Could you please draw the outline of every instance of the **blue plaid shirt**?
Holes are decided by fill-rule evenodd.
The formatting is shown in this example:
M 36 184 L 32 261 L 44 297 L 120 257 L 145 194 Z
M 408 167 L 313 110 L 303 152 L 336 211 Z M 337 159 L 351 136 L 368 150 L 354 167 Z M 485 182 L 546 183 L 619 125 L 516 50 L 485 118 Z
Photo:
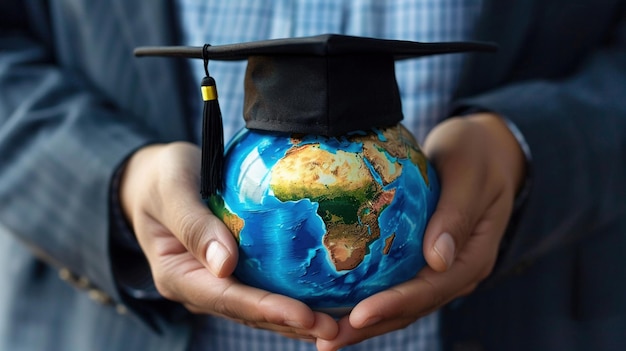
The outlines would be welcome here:
M 177 0 L 178 11 L 184 45 L 201 46 L 205 43 L 217 45 L 276 38 L 295 37 L 331 33 L 428 42 L 469 40 L 481 6 L 481 0 L 408 0 L 396 1 L 362 0 L 233 0 L 224 1 Z M 421 142 L 432 127 L 448 114 L 448 106 L 457 82 L 464 55 L 435 56 L 396 63 L 397 78 L 402 98 L 404 123 Z M 250 328 L 227 320 L 207 317 L 193 340 L 192 350 L 243 350 L 276 351 L 315 350 L 314 344 L 288 339 L 274 333 Z M 226 141 L 243 126 L 243 78 L 246 62 L 225 62 L 211 61 L 210 70 L 218 85 Z M 401 330 L 386 334 L 345 349 L 347 350 L 439 350 L 438 314 L 434 313 Z M 199 60 L 190 60 L 197 87 L 204 74 L 202 64 Z M 196 129 L 200 140 L 200 113 L 196 113 Z M 193 99 L 197 107 L 200 100 L 199 96 Z

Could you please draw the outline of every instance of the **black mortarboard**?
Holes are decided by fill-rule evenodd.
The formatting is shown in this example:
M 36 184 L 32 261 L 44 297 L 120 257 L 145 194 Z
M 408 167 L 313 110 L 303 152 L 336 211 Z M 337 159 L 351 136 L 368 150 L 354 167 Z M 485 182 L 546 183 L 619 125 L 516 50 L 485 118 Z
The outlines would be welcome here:
M 203 98 L 205 102 L 201 191 L 203 198 L 215 194 L 221 187 L 221 159 L 223 152 L 223 137 L 215 82 L 209 76 L 207 65 L 209 60 L 248 60 L 244 86 L 245 91 L 244 116 L 247 128 L 270 131 L 337 136 L 348 132 L 395 125 L 402 120 L 401 101 L 395 74 L 395 60 L 438 54 L 478 51 L 493 51 L 497 47 L 490 43 L 469 42 L 425 43 L 328 34 L 311 37 L 277 39 L 229 45 L 196 47 L 142 47 L 135 50 L 135 56 L 166 56 L 204 59 L 206 76 L 202 83 Z

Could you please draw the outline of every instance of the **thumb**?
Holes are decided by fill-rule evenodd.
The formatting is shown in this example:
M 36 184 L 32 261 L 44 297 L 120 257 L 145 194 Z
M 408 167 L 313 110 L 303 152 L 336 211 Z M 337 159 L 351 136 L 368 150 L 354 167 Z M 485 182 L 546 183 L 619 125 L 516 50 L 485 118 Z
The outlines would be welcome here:
M 447 271 L 452 265 L 457 255 L 467 240 L 470 235 L 471 231 L 470 219 L 459 211 L 449 208 L 439 206 L 432 216 L 425 232 L 423 244 L 423 253 L 428 264 L 433 270 L 440 272 Z
M 206 204 L 201 201 L 195 182 L 185 184 L 185 181 L 178 180 L 169 195 L 164 198 L 169 200 L 162 202 L 161 212 L 164 216 L 166 226 L 195 258 L 200 262 L 216 277 L 227 277 L 234 271 L 237 261 L 238 253 L 238 245 L 233 235 L 226 225 L 210 211 Z
M 435 271 L 442 272 L 449 269 L 460 251 L 466 243 L 481 215 L 481 211 L 485 208 L 484 185 L 486 172 L 477 147 L 470 143 L 466 142 L 469 133 L 466 128 L 467 122 L 454 119 L 443 123 L 430 134 L 425 143 L 425 150 L 437 171 L 441 186 L 441 192 L 437 207 L 429 222 L 424 235 L 423 246 L 423 252 L 428 265 Z
M 452 265 L 458 254 L 468 240 L 480 218 L 485 207 L 486 198 L 481 196 L 484 191 L 484 177 L 483 170 L 479 167 L 473 167 L 467 164 L 467 158 L 459 158 L 458 162 L 452 158 L 448 162 L 437 163 L 441 185 L 441 194 L 436 208 L 428 224 L 424 235 L 423 248 L 425 258 L 429 266 L 434 270 L 440 272 L 447 271 Z
M 197 146 L 186 143 L 171 143 L 159 153 L 157 160 L 159 177 L 153 192 L 153 198 L 148 210 L 150 215 L 168 229 L 185 248 L 216 277 L 225 277 L 231 274 L 236 266 L 238 255 L 238 246 L 233 235 L 223 222 L 213 214 L 201 200 L 199 194 L 199 178 L 200 152 Z
M 231 275 L 237 265 L 238 249 L 237 244 L 231 232 L 220 219 L 213 215 L 208 208 L 206 208 L 202 202 L 198 201 L 187 207 L 184 214 L 179 214 L 179 222 L 175 234 L 187 249 L 191 253 L 216 277 L 225 277 Z

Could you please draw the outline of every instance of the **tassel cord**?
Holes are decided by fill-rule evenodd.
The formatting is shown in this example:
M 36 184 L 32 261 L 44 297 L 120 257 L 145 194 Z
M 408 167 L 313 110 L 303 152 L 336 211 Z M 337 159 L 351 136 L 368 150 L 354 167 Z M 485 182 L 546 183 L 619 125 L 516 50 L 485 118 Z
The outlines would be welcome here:
M 207 43 L 203 49 L 204 68 L 206 76 L 203 78 L 201 86 L 202 97 L 204 102 L 203 111 L 202 142 L 202 147 L 200 189 L 201 197 L 206 200 L 212 196 L 217 195 L 223 188 L 224 145 L 222 117 L 218 99 L 215 80 L 209 75 L 208 66 L 208 61 L 206 50 L 209 45 Z

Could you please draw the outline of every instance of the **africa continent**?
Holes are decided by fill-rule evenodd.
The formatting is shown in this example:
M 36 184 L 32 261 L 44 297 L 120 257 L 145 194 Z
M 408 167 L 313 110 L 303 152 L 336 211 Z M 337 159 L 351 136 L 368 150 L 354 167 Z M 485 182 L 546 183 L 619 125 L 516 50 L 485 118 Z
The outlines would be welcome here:
M 424 179 L 428 183 L 426 159 L 411 135 L 403 126 L 399 125 L 394 127 L 363 135 L 356 134 L 347 138 L 350 143 L 363 146 L 356 152 L 339 149 L 335 150 L 323 149 L 319 143 L 303 143 L 296 137 L 291 138 L 293 145 L 271 170 L 270 186 L 276 198 L 282 201 L 296 201 L 306 198 L 318 204 L 317 212 L 326 225 L 326 231 L 322 239 L 324 247 L 337 271 L 351 270 L 358 266 L 369 252 L 369 245 L 380 238 L 379 217 L 382 211 L 393 202 L 396 190 L 392 187 L 383 189 L 402 174 L 402 166 L 400 160 L 408 160 L 418 167 Z M 383 254 L 387 254 L 393 243 L 395 233 L 385 239 Z

